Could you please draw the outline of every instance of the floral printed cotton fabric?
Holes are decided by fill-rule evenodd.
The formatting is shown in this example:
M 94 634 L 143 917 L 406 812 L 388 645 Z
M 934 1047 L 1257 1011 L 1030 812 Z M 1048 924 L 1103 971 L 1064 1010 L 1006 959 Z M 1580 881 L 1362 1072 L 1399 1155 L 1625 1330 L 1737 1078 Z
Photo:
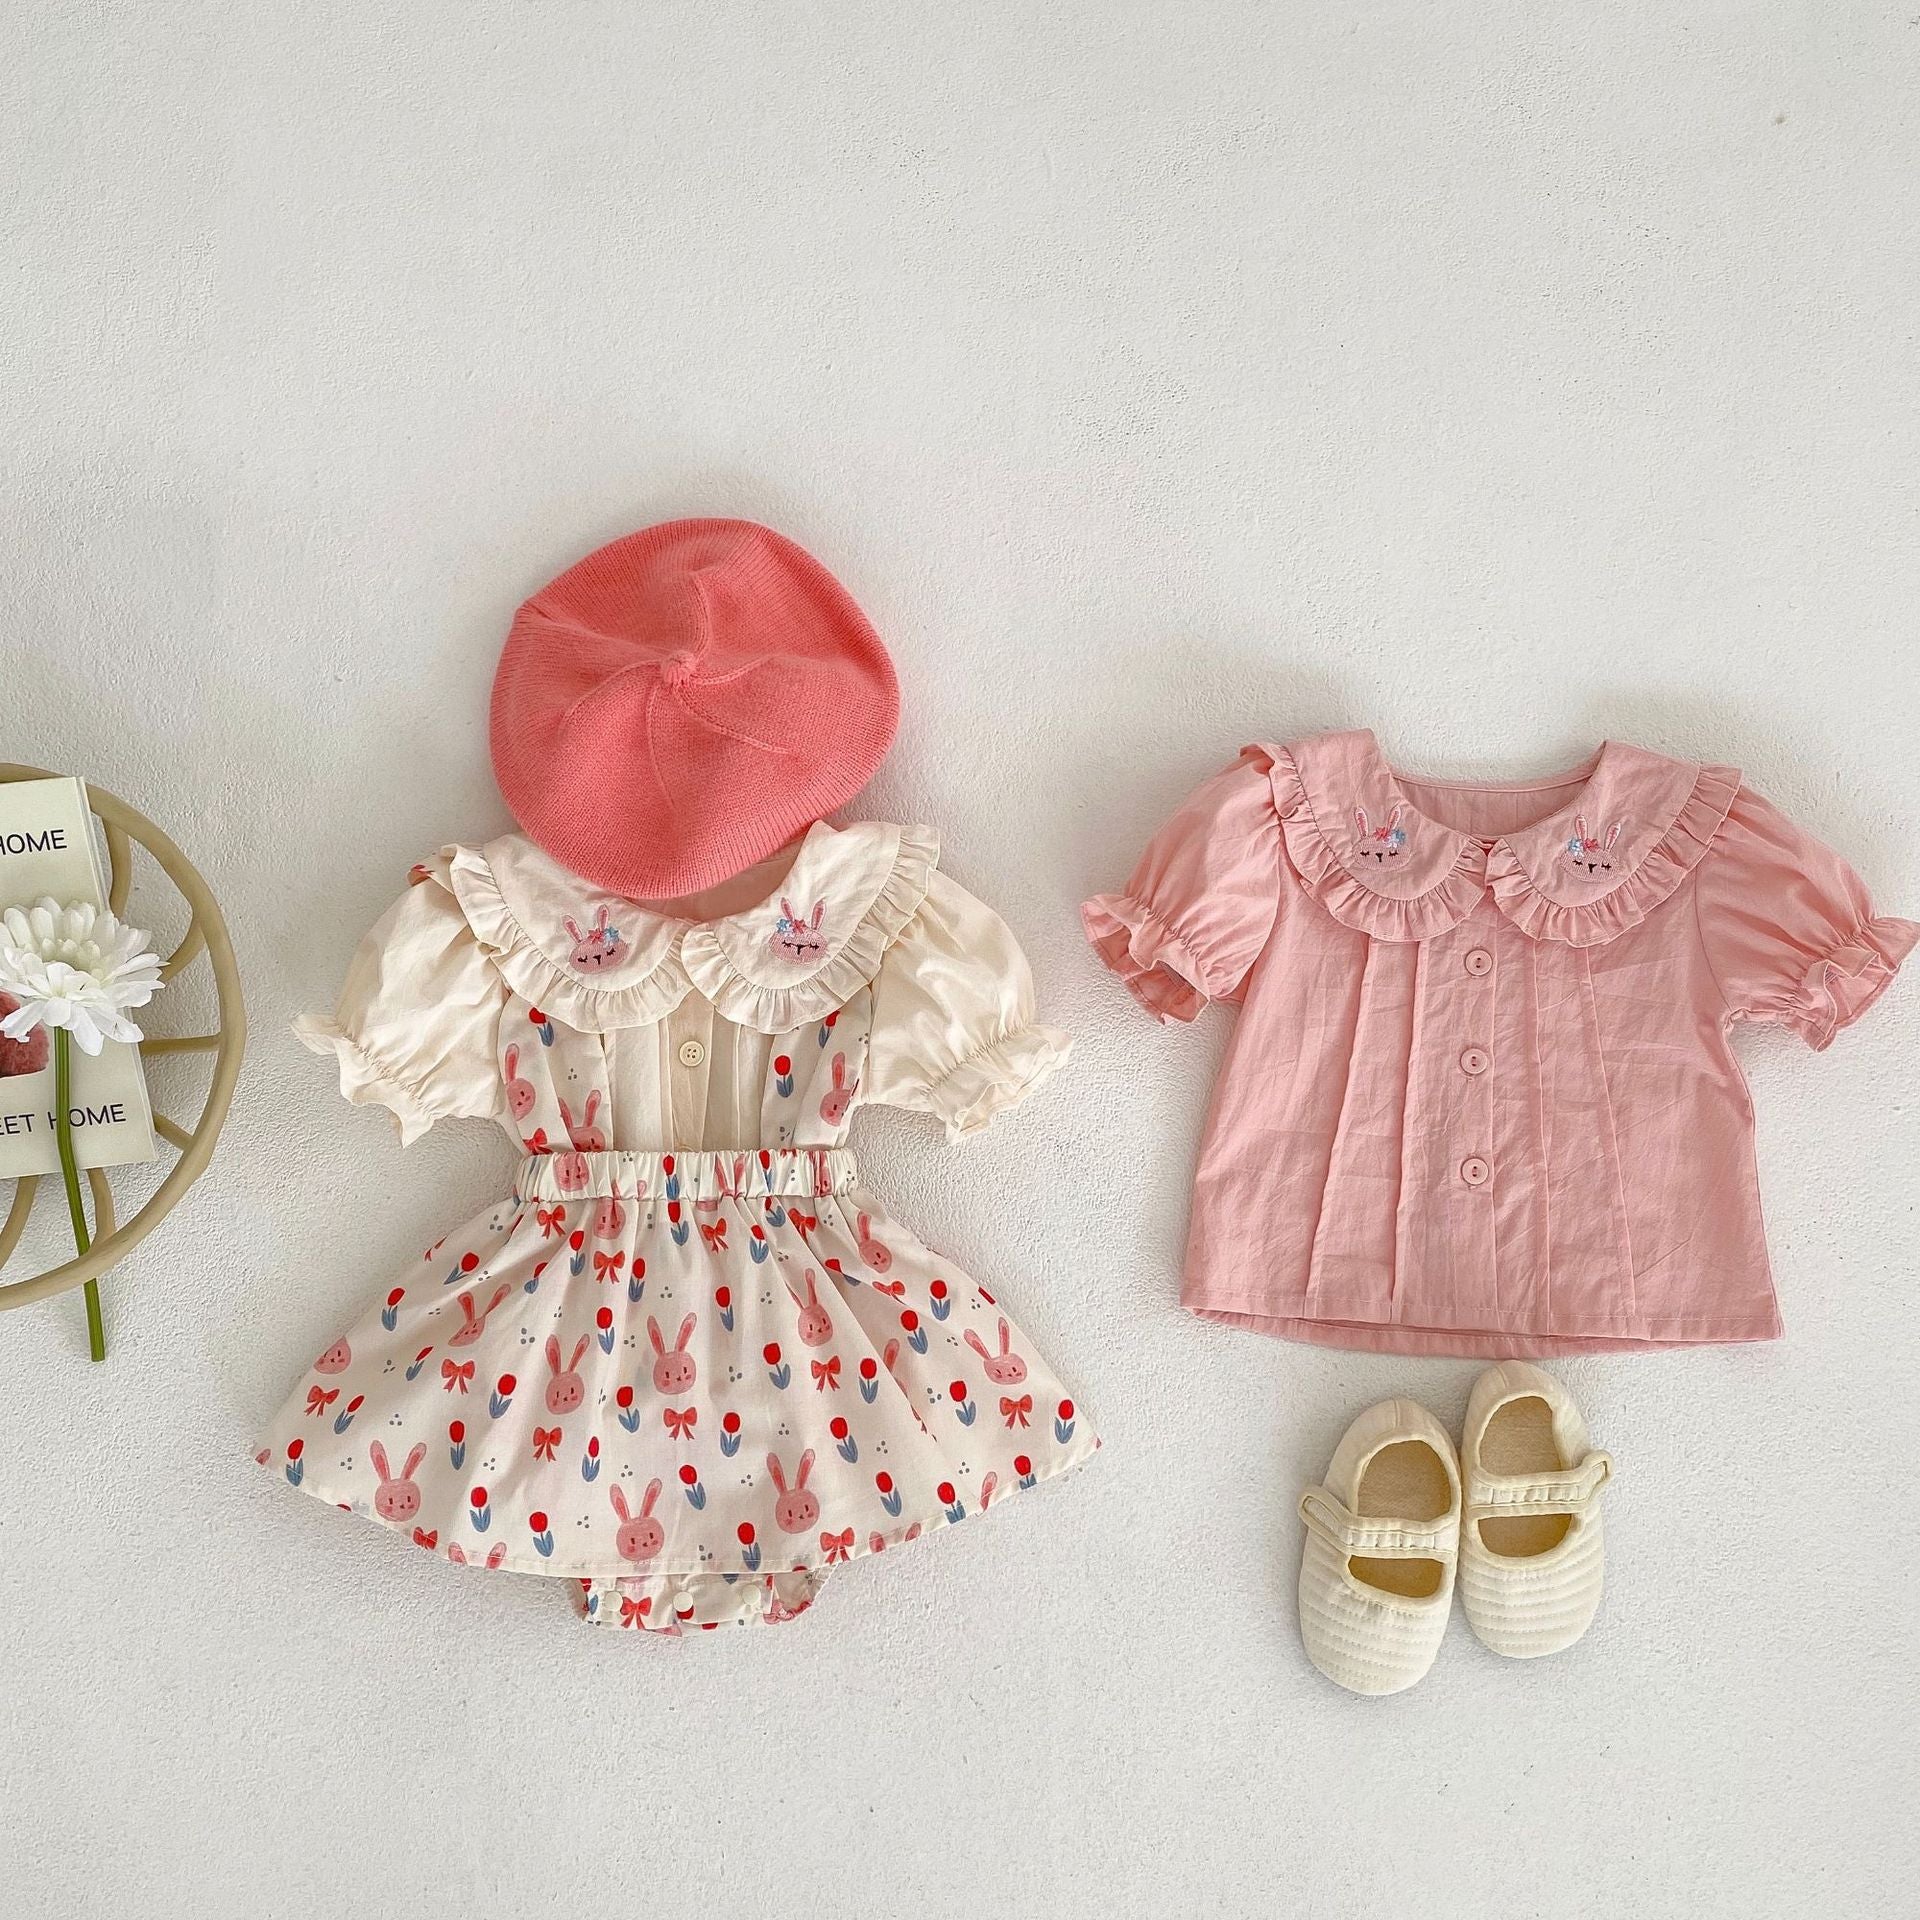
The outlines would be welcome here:
M 1876 913 L 1857 874 L 1724 767 L 1692 765 L 1616 742 L 1558 779 L 1506 785 L 1419 780 L 1390 768 L 1369 733 L 1255 747 L 1197 791 L 1150 844 L 1124 891 L 1091 899 L 1082 912 L 1096 952 L 1158 1019 L 1190 1020 L 1214 1000 L 1242 1007 L 1196 1174 L 1183 1301 L 1203 1317 L 1330 1345 L 1501 1357 L 1770 1338 L 1780 1331 L 1761 1221 L 1748 1088 L 1728 1042 L 1735 1021 L 1771 1022 L 1822 1048 L 1885 990 L 1920 926 Z
M 360 946 L 335 1019 L 301 1022 L 302 1038 L 337 1055 L 347 1096 L 389 1106 L 406 1140 L 453 1115 L 500 1120 L 527 1154 L 509 1192 L 397 1275 L 312 1366 L 274 1421 L 258 1458 L 296 1487 L 371 1518 L 457 1563 L 572 1578 L 589 1621 L 666 1631 L 789 1618 L 810 1603 L 829 1568 L 970 1516 L 1083 1460 L 1099 1444 L 1084 1416 L 997 1298 L 909 1234 L 863 1184 L 845 1141 L 856 1108 L 873 1100 L 935 1114 L 958 1137 L 1035 1089 L 1066 1057 L 1065 1037 L 1035 1023 L 1030 973 L 1004 922 L 941 874 L 927 830 L 872 823 L 810 832 L 774 898 L 722 920 L 681 922 L 585 889 L 519 836 L 442 854 Z

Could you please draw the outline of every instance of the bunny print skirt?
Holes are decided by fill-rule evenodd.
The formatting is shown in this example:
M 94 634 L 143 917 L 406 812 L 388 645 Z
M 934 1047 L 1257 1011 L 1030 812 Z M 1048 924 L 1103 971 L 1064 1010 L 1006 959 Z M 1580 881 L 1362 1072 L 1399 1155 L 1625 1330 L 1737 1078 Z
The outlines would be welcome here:
M 738 1153 L 595 1153 L 529 1158 L 510 1199 L 436 1245 L 320 1355 L 276 1418 L 256 1459 L 292 1484 L 458 1564 L 568 1578 L 587 1621 L 664 1632 L 788 1619 L 808 1606 L 831 1567 L 966 1518 L 1079 1463 L 1099 1446 L 1088 1422 L 994 1297 L 891 1221 L 861 1188 L 850 1152 L 788 1149 Z

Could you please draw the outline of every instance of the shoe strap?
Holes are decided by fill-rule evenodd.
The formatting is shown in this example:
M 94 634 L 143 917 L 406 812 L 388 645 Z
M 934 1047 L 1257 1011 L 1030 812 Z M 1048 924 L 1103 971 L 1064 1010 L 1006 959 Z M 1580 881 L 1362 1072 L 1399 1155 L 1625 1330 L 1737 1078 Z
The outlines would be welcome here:
M 1596 1449 L 1574 1467 L 1535 1474 L 1488 1479 L 1476 1476 L 1471 1480 L 1467 1514 L 1469 1522 L 1485 1517 L 1510 1517 L 1520 1514 L 1563 1514 L 1579 1516 L 1587 1510 L 1611 1476 L 1613 1462 L 1607 1453 Z
M 1433 1522 L 1356 1515 L 1325 1486 L 1309 1488 L 1300 1498 L 1299 1513 L 1308 1527 L 1346 1557 L 1359 1556 L 1379 1558 L 1431 1558 L 1450 1562 L 1457 1553 L 1457 1528 L 1451 1515 Z

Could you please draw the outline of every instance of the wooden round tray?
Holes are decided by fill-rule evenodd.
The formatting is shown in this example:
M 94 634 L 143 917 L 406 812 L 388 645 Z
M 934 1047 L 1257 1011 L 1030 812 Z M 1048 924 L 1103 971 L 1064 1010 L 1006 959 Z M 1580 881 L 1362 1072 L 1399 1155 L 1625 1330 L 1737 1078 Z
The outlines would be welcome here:
M 164 964 L 161 979 L 169 981 L 204 954 L 212 968 L 217 994 L 217 1021 L 213 1032 L 143 1039 L 143 1056 L 202 1053 L 213 1055 L 211 1075 L 201 1112 L 190 1129 L 155 1111 L 154 1132 L 180 1156 L 156 1189 L 124 1224 L 116 1225 L 110 1184 L 102 1168 L 86 1172 L 95 1210 L 93 1242 L 88 1252 L 33 1276 L 0 1284 L 0 1311 L 20 1307 L 81 1285 L 106 1273 L 163 1220 L 206 1167 L 226 1117 L 242 1061 L 245 1038 L 245 1015 L 237 965 L 224 919 L 208 885 L 167 834 L 119 799 L 91 783 L 87 788 L 92 812 L 102 822 L 109 864 L 108 910 L 121 917 L 133 878 L 133 847 L 143 847 L 185 900 L 190 914 L 187 930 Z M 4 1269 L 24 1231 L 41 1176 L 29 1175 L 18 1178 L 11 1206 L 0 1228 L 0 1269 Z M 0 762 L 0 783 L 52 777 L 43 769 Z

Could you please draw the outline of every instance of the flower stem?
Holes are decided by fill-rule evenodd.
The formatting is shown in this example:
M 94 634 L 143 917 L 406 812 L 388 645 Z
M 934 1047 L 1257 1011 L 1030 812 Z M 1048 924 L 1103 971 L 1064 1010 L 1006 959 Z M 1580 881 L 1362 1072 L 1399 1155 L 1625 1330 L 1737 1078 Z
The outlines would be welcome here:
M 71 1118 L 71 1036 L 65 1028 L 55 1028 L 53 1034 L 55 1078 L 56 1132 L 60 1161 L 77 1252 L 84 1255 L 91 1247 L 74 1151 Z M 104 1361 L 106 1350 L 101 1304 L 97 1281 L 89 1278 L 84 1288 L 91 1360 Z

